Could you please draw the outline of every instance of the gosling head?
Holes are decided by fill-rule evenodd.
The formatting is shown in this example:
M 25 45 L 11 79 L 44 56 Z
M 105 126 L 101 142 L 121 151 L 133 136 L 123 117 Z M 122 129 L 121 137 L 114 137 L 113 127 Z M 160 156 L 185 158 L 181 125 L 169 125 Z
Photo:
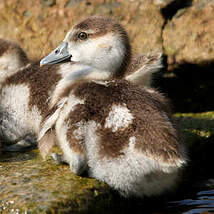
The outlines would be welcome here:
M 18 69 L 26 65 L 29 61 L 25 53 L 17 44 L 7 40 L 1 39 L 0 40 L 0 72 L 1 76 L 2 74 L 6 75 L 6 73 L 12 73 Z
M 111 18 L 99 16 L 94 16 L 88 18 L 71 28 L 72 29 L 68 32 L 63 41 L 59 46 L 40 62 L 41 65 L 50 64 L 60 63 L 70 61 L 78 65 L 84 66 L 90 68 L 87 70 L 96 70 L 100 72 L 100 77 L 102 76 L 102 72 L 107 74 L 107 77 L 119 77 L 123 76 L 131 57 L 131 50 L 128 37 L 126 32 L 122 26 L 117 22 Z

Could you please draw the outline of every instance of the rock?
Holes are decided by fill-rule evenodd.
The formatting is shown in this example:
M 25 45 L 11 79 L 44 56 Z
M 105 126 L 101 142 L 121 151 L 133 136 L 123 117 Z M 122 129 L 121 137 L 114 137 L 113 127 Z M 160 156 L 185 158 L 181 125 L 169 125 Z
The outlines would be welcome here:
M 56 0 L 40 0 L 40 2 L 43 6 L 47 6 L 51 7 L 55 5 L 56 4 Z
M 158 5 L 162 7 L 166 7 L 167 5 L 176 1 L 179 1 L 177 0 L 153 0 L 153 3 L 156 5 Z
M 214 12 L 214 0 L 194 0 L 191 7 L 186 8 L 179 10 L 173 18 L 167 24 L 164 29 L 163 34 L 163 44 L 168 60 L 169 68 L 172 69 L 175 67 L 184 63 L 199 64 L 205 64 L 211 62 L 214 58 L 214 44 L 213 40 L 214 36 L 214 18 L 213 20 Z
M 156 51 L 162 51 L 162 43 L 161 34 L 164 21 L 161 12 L 160 7 L 152 3 L 154 0 L 144 1 L 130 1 L 116 0 L 112 1 L 96 0 L 91 1 L 85 0 L 60 0 L 62 1 L 48 0 L 32 1 L 24 0 L 21 2 L 18 0 L 0 0 L 0 6 L 1 10 L 0 17 L 0 37 L 13 40 L 19 43 L 31 58 L 40 58 L 55 48 L 58 43 L 63 40 L 65 34 L 73 24 L 89 16 L 102 14 L 115 18 L 123 24 L 129 33 L 133 48 L 135 53 L 146 53 L 151 50 Z
M 15 213 L 79 213 L 81 212 L 86 213 L 91 209 L 102 209 L 104 205 L 98 202 L 104 202 L 111 201 L 112 196 L 110 193 L 110 189 L 105 184 L 89 178 L 74 176 L 67 165 L 55 165 L 52 160 L 44 161 L 38 155 L 38 151 L 33 151 L 34 152 L 4 154 L 0 156 L 0 214 Z M 96 199 L 96 207 L 94 205 Z
M 135 52 L 140 53 L 147 53 L 151 51 L 158 52 L 162 52 L 162 29 L 165 21 L 161 13 L 161 12 L 160 8 L 154 5 L 155 4 L 147 3 L 150 1 L 145 1 L 141 4 L 137 3 L 137 1 L 133 3 L 133 8 L 135 3 L 136 10 L 131 12 L 131 9 L 128 17 L 127 15 L 127 19 L 122 22 L 124 23 L 125 21 L 125 26 L 128 32 L 131 37 L 131 41 L 133 45 L 134 49 Z M 126 11 L 129 11 L 128 7 Z M 135 13 L 135 16 L 131 15 Z

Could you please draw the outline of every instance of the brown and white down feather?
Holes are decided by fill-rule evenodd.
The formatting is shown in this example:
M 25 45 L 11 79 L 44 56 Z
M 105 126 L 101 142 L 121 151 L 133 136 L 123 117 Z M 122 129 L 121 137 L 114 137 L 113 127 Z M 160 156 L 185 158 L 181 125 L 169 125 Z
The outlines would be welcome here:
M 67 88 L 57 95 L 57 102 L 53 104 L 48 117 L 44 119 L 39 137 L 39 143 L 41 152 L 45 158 L 54 142 L 50 134 L 55 129 L 56 139 L 63 153 L 63 160 L 69 164 L 72 172 L 78 175 L 87 169 L 91 176 L 105 182 L 125 196 L 133 196 L 140 197 L 157 195 L 174 189 L 180 177 L 180 173 L 186 162 L 185 149 L 175 126 L 172 121 L 170 110 L 167 100 L 159 93 L 118 78 L 126 76 L 127 66 L 126 62 L 130 54 L 123 54 L 130 51 L 127 36 L 123 28 L 117 23 L 111 19 L 103 17 L 90 17 L 74 27 L 68 33 L 63 41 L 76 66 L 71 75 Z M 80 32 L 88 33 L 88 38 L 83 41 L 78 36 Z
M 51 65 L 40 68 L 39 62 L 30 62 L 25 53 L 16 43 L 2 39 L 0 39 L 0 83 L 1 87 L 0 92 L 0 119 L 1 123 L 0 128 L 0 137 L 2 142 L 4 142 L 4 150 L 9 151 L 16 151 L 23 150 L 31 145 L 35 146 L 35 142 L 40 129 L 40 124 L 49 112 L 49 108 L 56 102 L 58 95 L 64 91 L 69 84 L 69 73 L 75 69 L 75 63 L 69 62 L 59 65 Z M 135 72 L 142 74 L 145 78 L 142 77 L 144 86 L 150 86 L 150 82 L 147 81 L 149 76 L 155 71 L 158 71 L 161 60 L 160 54 L 147 54 L 132 59 L 127 72 L 129 81 L 142 84 L 142 82 L 136 82 L 136 77 Z M 50 136 L 54 136 L 53 132 Z M 153 68 L 157 65 L 155 69 Z

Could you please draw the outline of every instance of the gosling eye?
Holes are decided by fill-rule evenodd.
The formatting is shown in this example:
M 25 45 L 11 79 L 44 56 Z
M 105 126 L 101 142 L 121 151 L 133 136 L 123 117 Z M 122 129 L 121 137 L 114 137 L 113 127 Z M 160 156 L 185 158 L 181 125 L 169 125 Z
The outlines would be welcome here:
M 78 34 L 78 38 L 82 40 L 86 40 L 88 37 L 87 33 L 83 32 L 81 32 Z
M 57 48 L 57 50 L 55 50 L 55 54 L 58 54 L 60 52 Z

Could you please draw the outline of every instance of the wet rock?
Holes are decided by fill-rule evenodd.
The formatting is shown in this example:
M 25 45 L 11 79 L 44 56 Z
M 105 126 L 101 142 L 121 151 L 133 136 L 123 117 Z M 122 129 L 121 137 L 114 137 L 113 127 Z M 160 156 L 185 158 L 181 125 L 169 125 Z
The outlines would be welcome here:
M 112 195 L 110 194 L 110 190 L 105 184 L 89 178 L 74 176 L 67 165 L 55 166 L 51 160 L 45 161 L 41 160 L 36 150 L 32 152 L 24 153 L 13 153 L 1 155 L 0 160 L 0 214 L 17 213 L 78 213 L 82 212 L 87 213 L 90 208 L 96 199 L 97 203 L 94 209 L 100 209 L 104 206 L 101 201 L 106 202 L 111 201 Z
M 214 60 L 214 45 L 213 41 L 214 35 L 214 18 L 213 20 L 214 12 L 214 0 L 194 0 L 191 7 L 188 7 L 178 11 L 174 17 L 167 24 L 164 29 L 163 34 L 163 43 L 166 55 L 168 56 L 168 60 L 169 68 L 172 69 L 177 66 L 184 63 L 201 64 L 207 64 L 213 60 Z

